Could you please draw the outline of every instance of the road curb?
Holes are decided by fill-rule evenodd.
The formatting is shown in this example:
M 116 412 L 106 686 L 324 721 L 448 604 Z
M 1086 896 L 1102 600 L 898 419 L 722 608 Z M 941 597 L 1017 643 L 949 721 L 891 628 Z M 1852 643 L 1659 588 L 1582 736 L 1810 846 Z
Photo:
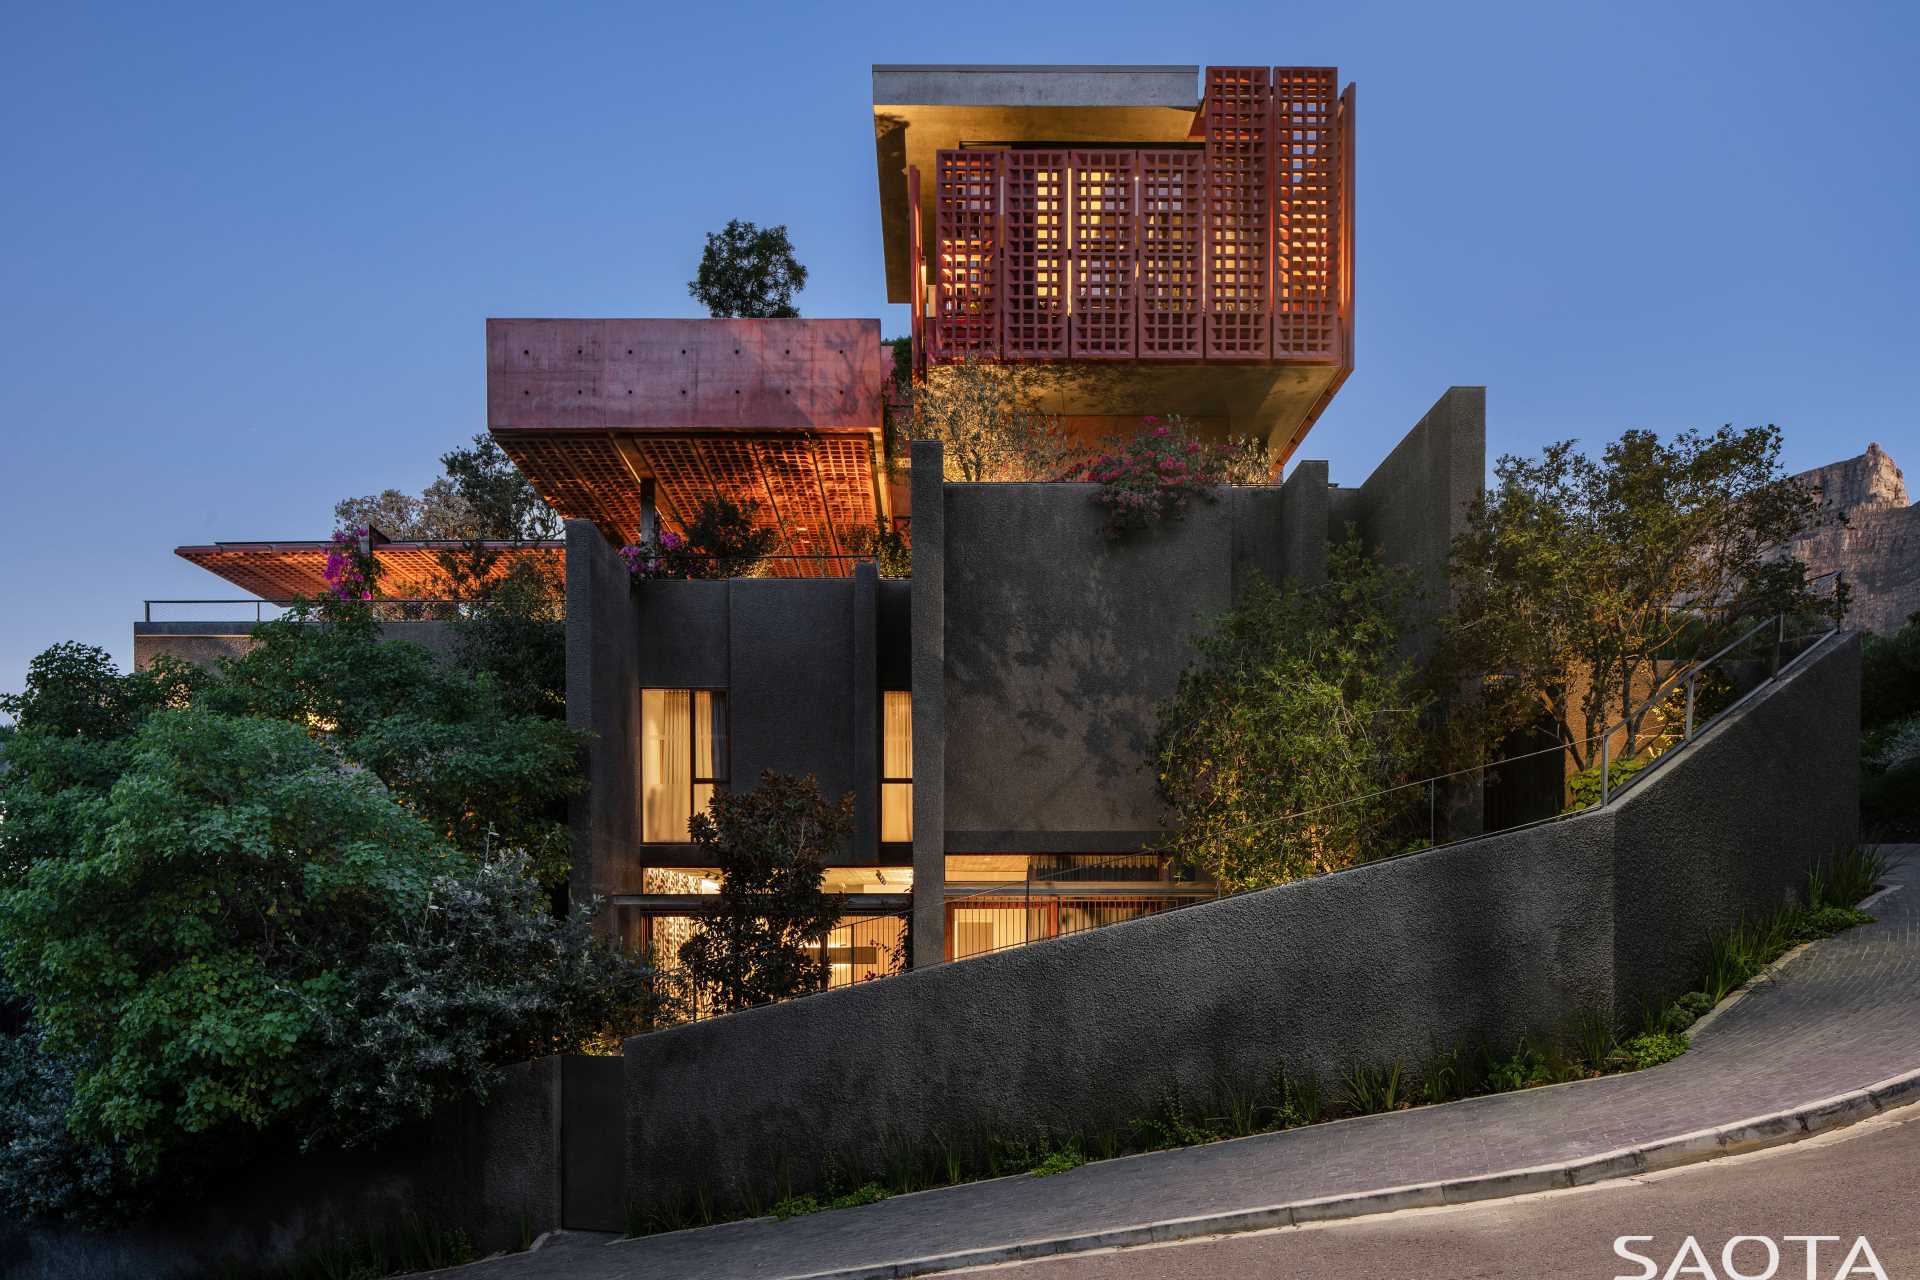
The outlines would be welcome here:
M 1347 1219 L 1412 1209 L 1462 1204 L 1594 1184 L 1785 1144 L 1853 1124 L 1888 1110 L 1920 1102 L 1920 1069 L 1842 1094 L 1820 1099 L 1796 1108 L 1551 1165 L 1500 1171 L 1468 1178 L 1408 1185 L 1337 1196 L 1182 1218 L 794 1276 L 787 1280 L 893 1280 L 1038 1258 Z

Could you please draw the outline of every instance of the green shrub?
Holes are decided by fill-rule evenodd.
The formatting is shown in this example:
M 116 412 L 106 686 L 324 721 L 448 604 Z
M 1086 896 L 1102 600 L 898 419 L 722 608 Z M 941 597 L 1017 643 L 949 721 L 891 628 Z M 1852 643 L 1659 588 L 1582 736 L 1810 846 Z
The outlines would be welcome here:
M 624 1000 L 637 1000 L 641 973 L 592 939 L 583 921 L 556 923 L 517 859 L 479 867 L 404 808 L 370 773 L 349 769 L 299 726 L 275 720 L 172 709 L 151 714 L 126 740 L 126 766 L 109 793 L 86 800 L 86 815 L 0 892 L 0 966 L 30 1004 L 38 1049 L 72 1071 L 66 1125 L 76 1141 L 177 1192 L 206 1166 L 236 1163 L 267 1142 L 365 1142 L 455 1096 L 484 1095 L 502 1063 L 576 1046 L 604 1029 Z M 7 813 L 63 796 L 52 781 L 11 755 Z
M 1569 800 L 1565 811 L 1569 812 L 1587 809 L 1598 805 L 1602 799 L 1598 761 L 1568 779 Z M 1654 762 L 1652 755 L 1610 760 L 1608 772 L 1610 792 L 1617 792 L 1631 779 Z
M 1212 875 L 1224 890 L 1254 889 L 1331 871 L 1405 846 L 1408 809 L 1417 803 L 1420 831 L 1427 829 L 1424 795 L 1416 789 L 1382 795 L 1382 790 L 1408 777 L 1423 745 L 1418 726 L 1424 702 L 1398 649 L 1412 585 L 1405 574 L 1382 564 L 1353 537 L 1329 549 L 1329 580 L 1311 589 L 1289 579 L 1275 587 L 1256 576 L 1238 602 L 1195 640 L 1196 661 L 1181 674 L 1175 693 L 1158 706 L 1152 758 L 1158 790 L 1167 811 L 1168 851 Z
M 1684 1035 L 1674 1032 L 1656 1032 L 1637 1035 L 1622 1043 L 1620 1051 L 1630 1069 L 1639 1070 L 1659 1065 L 1685 1054 L 1689 1043 Z
M 1029 1171 L 1035 1176 L 1049 1176 L 1070 1171 L 1086 1164 L 1086 1158 L 1077 1145 L 1070 1145 L 1052 1151 Z
M 1815 909 L 1825 906 L 1852 907 L 1870 894 L 1885 875 L 1888 867 L 1886 856 L 1872 846 L 1860 845 L 1840 852 L 1811 869 L 1808 876 L 1807 905 Z
M 1384 1066 L 1354 1065 L 1343 1078 L 1343 1107 L 1352 1114 L 1363 1115 L 1400 1109 L 1409 1103 L 1402 1083 L 1403 1063 L 1398 1059 Z

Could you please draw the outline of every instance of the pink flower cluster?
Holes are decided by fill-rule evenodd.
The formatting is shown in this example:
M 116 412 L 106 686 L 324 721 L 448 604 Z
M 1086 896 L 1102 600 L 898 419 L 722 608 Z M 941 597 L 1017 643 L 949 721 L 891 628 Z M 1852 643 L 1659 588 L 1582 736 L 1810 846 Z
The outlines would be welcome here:
M 370 549 L 370 531 L 366 525 L 336 530 L 332 535 L 323 573 L 328 598 L 341 601 L 369 601 L 373 599 L 378 567 Z
M 1189 438 L 1182 428 L 1149 416 L 1138 433 L 1114 451 L 1102 453 L 1085 464 L 1073 478 L 1101 485 L 1093 500 L 1107 509 L 1106 536 L 1116 539 L 1130 529 L 1145 527 L 1157 521 L 1181 518 L 1194 494 L 1212 499 L 1212 487 L 1224 482 L 1224 459 L 1218 451 L 1200 441 Z
M 621 548 L 618 554 L 622 557 L 632 578 L 636 580 L 670 578 L 685 578 L 691 576 L 687 540 L 672 531 L 662 531 L 653 545 L 634 544 Z

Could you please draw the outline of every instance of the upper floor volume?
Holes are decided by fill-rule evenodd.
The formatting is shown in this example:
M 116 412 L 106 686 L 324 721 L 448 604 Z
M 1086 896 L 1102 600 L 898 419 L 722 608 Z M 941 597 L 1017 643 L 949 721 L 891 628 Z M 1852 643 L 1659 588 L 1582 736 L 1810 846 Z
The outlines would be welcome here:
M 1206 365 L 1219 405 L 1191 408 L 1261 422 L 1279 458 L 1288 455 L 1353 366 L 1353 89 L 1330 67 L 1209 67 L 1111 67 L 876 66 L 872 75 L 889 301 L 910 304 L 917 369 L 972 359 L 1070 367 L 1084 379 L 1088 362 L 1126 362 L 1135 381 L 1160 369 L 1169 406 L 1191 399 L 1191 366 Z M 1100 412 L 1091 403 L 1061 406 L 1069 412 Z

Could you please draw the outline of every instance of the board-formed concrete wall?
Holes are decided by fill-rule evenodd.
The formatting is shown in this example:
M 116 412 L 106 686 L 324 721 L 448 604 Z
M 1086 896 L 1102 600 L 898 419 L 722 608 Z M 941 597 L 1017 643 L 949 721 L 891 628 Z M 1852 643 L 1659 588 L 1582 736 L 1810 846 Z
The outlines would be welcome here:
M 1328 1077 L 1354 1064 L 1423 1063 L 1437 1050 L 1564 1033 L 1583 1010 L 1632 1017 L 1647 994 L 1679 995 L 1713 925 L 1770 905 L 1815 862 L 1850 838 L 1856 779 L 1858 643 L 1848 636 L 1827 640 L 1776 684 L 1650 774 L 1615 807 L 1021 948 L 635 1038 L 627 1042 L 628 1198 L 640 1213 L 705 1195 L 770 1200 L 776 1179 L 804 1191 L 826 1164 L 993 1132 L 1063 1134 L 1136 1120 L 1170 1087 L 1194 1096 L 1256 1083 L 1278 1064 Z M 1790 748 L 1798 771 L 1789 778 L 1765 763 Z

